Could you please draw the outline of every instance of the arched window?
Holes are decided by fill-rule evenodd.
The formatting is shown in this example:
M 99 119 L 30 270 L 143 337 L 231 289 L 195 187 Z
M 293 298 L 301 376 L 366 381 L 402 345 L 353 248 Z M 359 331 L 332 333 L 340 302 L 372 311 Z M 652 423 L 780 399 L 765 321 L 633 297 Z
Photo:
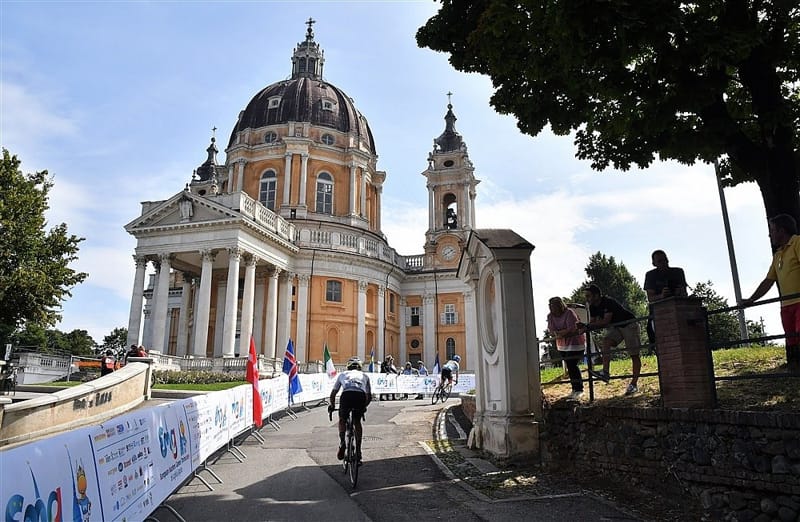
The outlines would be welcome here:
M 271 210 L 275 210 L 276 185 L 277 181 L 276 174 L 274 170 L 268 170 L 262 174 L 259 193 L 259 202 L 263 205 Z
M 332 214 L 333 188 L 333 181 L 330 174 L 324 172 L 319 174 L 317 180 L 316 203 L 316 212 L 324 214 Z
M 456 350 L 455 340 L 452 338 L 446 338 L 446 356 L 447 360 L 452 360 L 456 353 L 455 348 Z
M 299 71 L 301 72 L 305 72 L 306 70 L 306 59 L 304 58 L 300 58 L 299 63 Z

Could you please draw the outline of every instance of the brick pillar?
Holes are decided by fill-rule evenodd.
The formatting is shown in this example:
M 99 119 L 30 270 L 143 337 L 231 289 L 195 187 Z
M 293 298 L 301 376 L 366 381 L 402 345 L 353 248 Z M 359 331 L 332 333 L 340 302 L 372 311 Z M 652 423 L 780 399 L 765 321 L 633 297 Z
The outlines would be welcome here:
M 711 355 L 707 345 L 705 314 L 700 299 L 692 297 L 672 297 L 653 303 L 653 312 L 658 356 L 660 388 L 664 407 L 677 408 L 716 408 L 716 392 Z

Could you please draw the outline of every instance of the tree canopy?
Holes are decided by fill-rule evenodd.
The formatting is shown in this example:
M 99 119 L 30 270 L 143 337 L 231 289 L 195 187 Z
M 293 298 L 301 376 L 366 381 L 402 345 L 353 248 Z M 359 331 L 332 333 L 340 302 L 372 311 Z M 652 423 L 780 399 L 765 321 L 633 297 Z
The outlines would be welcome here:
M 800 8 L 794 0 L 746 0 L 683 2 L 675 0 L 628 1 L 548 0 L 509 2 L 501 0 L 442 0 L 441 10 L 417 31 L 418 45 L 451 54 L 448 60 L 458 70 L 490 75 L 495 91 L 490 102 L 499 113 L 516 115 L 520 131 L 535 136 L 548 124 L 556 135 L 574 134 L 578 158 L 591 160 L 593 169 L 647 167 L 657 158 L 689 164 L 719 159 L 723 181 L 730 185 L 755 180 L 761 191 L 767 216 L 785 212 L 800 220 Z
M 47 224 L 44 214 L 48 207 L 48 196 L 53 184 L 46 171 L 25 175 L 20 170 L 20 161 L 3 148 L 0 166 L 0 270 L 0 338 L 6 338 L 20 326 L 29 323 L 45 326 L 54 325 L 60 318 L 60 305 L 64 298 L 70 296 L 70 289 L 84 280 L 87 274 L 73 270 L 68 264 L 77 259 L 78 245 L 84 239 L 68 234 L 66 224 L 62 223 L 45 231 Z
M 587 278 L 578 288 L 574 289 L 570 298 L 572 302 L 584 303 L 583 288 L 593 283 L 599 286 L 603 293 L 613 298 L 629 309 L 638 317 L 647 316 L 647 296 L 636 279 L 622 262 L 617 262 L 613 256 L 607 257 L 599 251 L 591 256 L 585 270 Z
M 86 330 L 76 329 L 68 333 L 55 329 L 47 329 L 35 323 L 28 323 L 25 327 L 12 335 L 11 340 L 14 345 L 21 348 L 30 349 L 52 354 L 93 355 L 96 347 L 95 342 Z

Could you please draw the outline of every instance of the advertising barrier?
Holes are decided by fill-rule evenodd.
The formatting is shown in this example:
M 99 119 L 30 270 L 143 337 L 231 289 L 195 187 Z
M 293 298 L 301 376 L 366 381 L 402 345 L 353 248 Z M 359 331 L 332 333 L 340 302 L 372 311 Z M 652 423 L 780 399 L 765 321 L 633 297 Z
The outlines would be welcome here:
M 100 425 L 73 430 L 5 450 L 0 450 L 0 500 L 8 521 L 71 520 L 75 522 L 142 520 L 148 516 L 188 479 L 212 455 L 234 438 L 252 428 L 252 387 L 248 384 L 229 389 L 135 410 L 116 417 Z M 432 393 L 440 380 L 438 375 L 421 376 L 369 373 L 373 393 Z M 259 380 L 259 386 L 264 418 L 289 408 L 288 376 L 282 375 L 275 378 Z M 335 380 L 324 373 L 299 375 L 302 391 L 294 396 L 294 405 L 328 399 Z M 453 392 L 464 392 L 474 389 L 474 374 L 461 374 Z

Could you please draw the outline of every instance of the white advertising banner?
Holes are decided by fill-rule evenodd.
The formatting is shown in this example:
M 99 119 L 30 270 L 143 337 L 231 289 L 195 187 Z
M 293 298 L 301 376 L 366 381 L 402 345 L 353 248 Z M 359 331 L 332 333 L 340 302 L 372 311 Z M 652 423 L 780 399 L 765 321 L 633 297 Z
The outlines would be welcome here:
M 224 391 L 216 392 L 225 396 L 226 404 L 228 405 L 229 439 L 234 437 L 249 428 L 252 424 L 252 387 L 249 383 Z
M 72 520 L 76 522 L 101 521 L 105 519 L 100 498 L 100 485 L 106 478 L 97 476 L 89 435 L 91 428 L 82 428 L 54 437 L 27 444 L 3 451 L 0 455 L 0 498 L 5 508 L 5 521 Z
M 190 452 L 188 421 L 182 404 L 177 403 L 156 406 L 138 410 L 115 418 L 95 428 L 90 434 L 95 457 L 95 463 L 101 487 L 101 497 L 104 520 L 139 520 L 147 516 L 181 484 L 193 471 Z
M 225 406 L 224 395 L 218 393 L 204 394 L 185 399 L 181 403 L 186 413 L 190 438 L 193 468 L 197 468 L 216 451 L 224 446 L 229 439 L 228 432 L 227 417 Z

